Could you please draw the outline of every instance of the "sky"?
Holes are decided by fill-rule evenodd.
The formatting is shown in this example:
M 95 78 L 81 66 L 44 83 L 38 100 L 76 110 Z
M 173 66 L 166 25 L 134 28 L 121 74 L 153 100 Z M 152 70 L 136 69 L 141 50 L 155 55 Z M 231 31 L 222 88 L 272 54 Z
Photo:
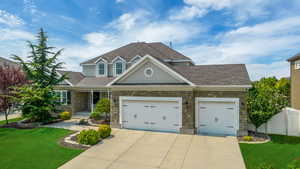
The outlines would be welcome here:
M 279 78 L 289 76 L 289 64 L 286 59 L 300 52 L 300 0 L 295 0 L 63 0 L 0 0 L 0 57 L 10 58 L 13 53 L 24 58 L 28 55 L 29 49 L 26 41 L 36 42 L 36 34 L 41 27 L 45 30 L 49 38 L 49 45 L 64 50 L 59 60 L 65 63 L 65 70 L 81 71 L 80 63 L 86 60 L 100 55 L 106 52 L 132 42 L 162 42 L 167 45 L 171 42 L 174 49 L 193 59 L 196 64 L 223 64 L 242 63 L 246 64 L 251 80 L 257 80 L 263 77 L 275 76 Z

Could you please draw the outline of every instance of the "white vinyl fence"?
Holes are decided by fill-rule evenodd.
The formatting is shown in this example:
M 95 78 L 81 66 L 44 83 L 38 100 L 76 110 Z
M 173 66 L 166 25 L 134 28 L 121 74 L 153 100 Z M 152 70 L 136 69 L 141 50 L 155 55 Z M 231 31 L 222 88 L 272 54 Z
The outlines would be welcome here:
M 274 116 L 266 123 L 262 125 L 258 128 L 258 132 L 272 134 L 276 134 L 294 136 L 300 136 L 300 110 L 293 109 L 291 108 L 285 108 L 279 113 Z M 255 128 L 253 124 L 251 124 L 248 126 L 250 131 L 255 131 Z

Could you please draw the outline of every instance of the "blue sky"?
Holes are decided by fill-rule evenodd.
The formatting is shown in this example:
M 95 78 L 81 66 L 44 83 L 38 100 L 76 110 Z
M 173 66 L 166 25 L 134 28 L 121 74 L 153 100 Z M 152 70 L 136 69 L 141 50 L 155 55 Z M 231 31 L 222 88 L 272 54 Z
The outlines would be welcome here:
M 190 57 L 198 64 L 246 63 L 252 81 L 265 76 L 273 76 L 282 77 L 289 76 L 289 65 L 285 60 L 300 51 L 300 0 L 184 0 L 63 0 L 0 0 L 0 56 L 9 58 L 11 54 L 16 54 L 25 58 L 28 52 L 26 45 L 26 40 L 34 41 L 36 32 L 42 27 L 48 33 L 50 45 L 65 49 L 60 59 L 64 62 L 66 69 L 77 71 L 81 70 L 79 63 L 85 60 L 126 44 L 139 41 L 154 42 L 158 41 L 168 44 L 171 40 L 175 49 Z

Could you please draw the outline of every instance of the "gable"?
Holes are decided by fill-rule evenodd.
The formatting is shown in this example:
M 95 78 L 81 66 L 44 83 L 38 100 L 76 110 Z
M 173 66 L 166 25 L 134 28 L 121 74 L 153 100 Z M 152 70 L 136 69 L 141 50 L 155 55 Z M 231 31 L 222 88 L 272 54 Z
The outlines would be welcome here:
M 158 65 L 153 62 L 149 59 L 148 59 L 143 62 L 138 64 L 134 70 L 128 75 L 118 80 L 115 84 L 116 85 L 141 85 L 146 84 L 144 85 L 150 84 L 154 84 L 152 85 L 159 84 L 173 85 L 180 84 L 187 84 L 186 82 L 181 79 L 177 78 L 176 77 L 165 70 Z M 147 70 L 151 72 L 153 73 L 150 75 L 145 73 Z

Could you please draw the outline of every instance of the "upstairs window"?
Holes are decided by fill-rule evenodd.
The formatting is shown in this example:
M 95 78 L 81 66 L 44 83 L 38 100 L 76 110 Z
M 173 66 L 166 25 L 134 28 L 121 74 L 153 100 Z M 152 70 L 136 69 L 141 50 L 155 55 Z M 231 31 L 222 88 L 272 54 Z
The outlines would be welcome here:
M 98 62 L 98 75 L 105 75 L 106 73 L 105 67 L 106 69 L 106 67 L 104 63 L 100 62 L 99 64 Z
M 124 64 L 120 61 L 119 61 L 115 63 L 115 74 L 118 75 L 119 75 L 123 73 L 123 68 L 124 70 L 123 65 Z
M 300 69 L 300 60 L 296 60 L 298 61 L 295 61 L 295 69 L 298 70 Z

